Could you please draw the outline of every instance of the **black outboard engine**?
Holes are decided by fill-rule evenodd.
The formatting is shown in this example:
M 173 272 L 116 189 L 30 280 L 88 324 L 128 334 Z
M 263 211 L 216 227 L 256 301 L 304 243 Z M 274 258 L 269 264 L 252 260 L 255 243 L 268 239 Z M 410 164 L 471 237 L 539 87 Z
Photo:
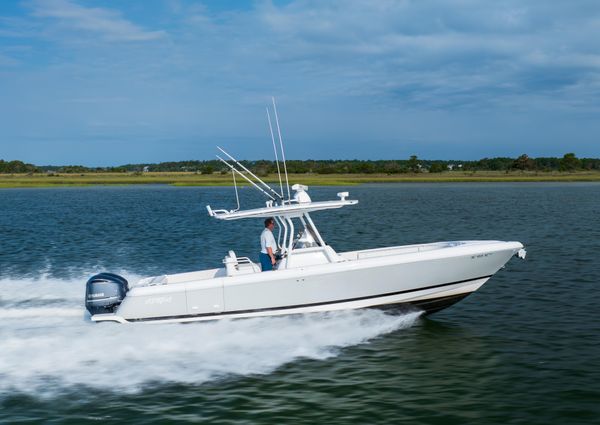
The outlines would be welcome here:
M 107 313 L 112 313 L 124 298 L 128 290 L 128 283 L 126 279 L 118 275 L 111 273 L 101 273 L 91 277 L 87 282 L 86 287 L 86 308 L 91 315 Z

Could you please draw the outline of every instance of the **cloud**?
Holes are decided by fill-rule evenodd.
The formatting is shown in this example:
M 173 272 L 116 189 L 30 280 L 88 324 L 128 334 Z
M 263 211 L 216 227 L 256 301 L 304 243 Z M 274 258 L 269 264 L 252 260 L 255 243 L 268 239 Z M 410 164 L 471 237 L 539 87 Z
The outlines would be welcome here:
M 35 0 L 30 3 L 33 10 L 33 15 L 37 17 L 54 19 L 64 27 L 70 29 L 97 34 L 109 41 L 126 41 L 130 42 L 155 40 L 162 38 L 166 35 L 166 31 L 148 31 L 122 17 L 121 13 L 110 9 L 93 7 L 85 7 L 68 0 Z
M 451 3 L 424 1 L 385 1 L 370 3 L 358 1 L 320 2 L 299 0 L 283 6 L 276 6 L 267 1 L 257 8 L 257 15 L 277 44 L 276 55 L 281 62 L 301 64 L 308 72 L 335 74 L 341 91 L 369 96 L 386 96 L 419 107 L 442 108 L 471 106 L 477 108 L 504 100 L 509 105 L 517 98 L 526 103 L 529 96 L 548 96 L 548 105 L 556 105 L 569 97 L 569 88 L 579 87 L 597 79 L 600 74 L 599 5 L 586 0 L 579 9 L 553 3 L 512 1 L 489 3 L 465 0 Z M 594 83 L 588 86 L 598 94 Z
M 261 139 L 265 136 L 264 107 L 272 93 L 279 99 L 286 132 L 319 148 L 324 138 L 331 141 L 330 153 L 353 148 L 352 155 L 360 156 L 361 148 L 351 144 L 358 140 L 418 139 L 411 149 L 415 153 L 417 144 L 446 140 L 540 140 L 540 145 L 576 133 L 580 139 L 592 140 L 600 129 L 597 119 L 600 101 L 600 1 L 579 0 L 576 8 L 571 3 L 530 0 L 505 0 L 501 2 L 409 0 L 258 1 L 254 3 L 208 2 L 185 0 L 106 2 L 99 0 L 25 0 L 29 8 L 15 7 L 14 16 L 0 17 L 0 62 L 5 62 L 0 81 L 0 111 L 13 118 L 4 120 L 15 136 L 26 133 L 32 126 L 18 122 L 35 122 L 40 134 L 78 138 L 100 131 L 119 137 L 131 123 L 150 123 L 134 130 L 141 141 L 172 138 L 174 150 L 179 140 L 213 140 L 218 137 Z M 31 51 L 9 50 L 11 43 L 33 46 Z
M 167 1 L 161 10 L 143 3 L 146 15 L 161 15 L 162 30 L 149 31 L 125 19 L 120 11 L 81 5 L 69 0 L 32 0 L 34 15 L 39 18 L 50 18 L 63 28 L 97 34 L 106 40 L 150 41 L 169 36 L 169 46 L 147 53 L 121 49 L 121 63 L 128 67 L 136 55 L 145 66 L 144 75 L 162 75 L 167 81 L 174 69 L 183 72 L 195 72 L 198 78 L 210 80 L 209 90 L 219 90 L 241 99 L 254 98 L 269 90 L 284 91 L 304 99 L 317 96 L 368 98 L 377 102 L 429 109 L 496 107 L 503 103 L 509 107 L 530 97 L 547 96 L 549 105 L 574 104 L 569 97 L 584 94 L 584 87 L 599 95 L 596 81 L 600 74 L 600 43 L 596 35 L 600 29 L 600 7 L 596 2 L 583 0 L 580 8 L 545 2 L 509 0 L 493 3 L 465 0 L 449 3 L 432 1 L 386 0 L 367 2 L 357 0 L 327 1 L 297 0 L 280 4 L 269 1 L 258 1 L 251 8 L 233 9 L 213 4 L 176 0 Z M 62 41 L 73 43 L 77 38 L 69 37 Z M 133 16 L 141 10 L 133 7 Z

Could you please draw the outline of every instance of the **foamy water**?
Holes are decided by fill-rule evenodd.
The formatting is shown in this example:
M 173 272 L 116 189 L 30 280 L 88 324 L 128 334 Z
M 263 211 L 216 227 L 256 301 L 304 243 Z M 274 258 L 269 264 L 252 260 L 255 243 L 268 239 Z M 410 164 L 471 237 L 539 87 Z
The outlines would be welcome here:
M 376 310 L 364 310 L 305 315 L 218 321 L 192 324 L 96 324 L 89 321 L 83 305 L 85 277 L 75 281 L 42 278 L 37 280 L 0 280 L 0 394 L 15 391 L 39 394 L 50 394 L 80 385 L 95 388 L 135 393 L 149 383 L 183 383 L 198 384 L 230 375 L 264 374 L 298 358 L 325 359 L 336 355 L 345 347 L 367 342 L 376 337 L 411 325 L 417 320 L 419 312 L 396 317 Z M 133 282 L 139 277 L 124 273 Z

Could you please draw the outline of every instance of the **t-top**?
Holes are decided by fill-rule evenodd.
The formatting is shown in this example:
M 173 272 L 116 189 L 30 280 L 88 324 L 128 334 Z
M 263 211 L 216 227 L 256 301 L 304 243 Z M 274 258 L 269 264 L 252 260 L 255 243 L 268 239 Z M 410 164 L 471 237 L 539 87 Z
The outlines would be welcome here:
M 277 248 L 277 245 L 274 237 L 272 231 L 271 231 L 267 228 L 265 228 L 261 234 L 261 253 L 266 254 L 268 254 L 267 248 L 269 247 L 272 248 L 272 251 L 275 252 Z

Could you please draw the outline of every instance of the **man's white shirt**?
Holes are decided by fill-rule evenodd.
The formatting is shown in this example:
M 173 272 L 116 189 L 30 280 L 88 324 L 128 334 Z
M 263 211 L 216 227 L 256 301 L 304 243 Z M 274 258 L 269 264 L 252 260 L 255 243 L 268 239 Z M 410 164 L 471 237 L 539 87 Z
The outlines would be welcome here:
M 267 248 L 269 247 L 271 248 L 274 253 L 277 249 L 277 245 L 274 237 L 272 231 L 271 231 L 267 228 L 265 228 L 262 233 L 261 236 L 261 253 L 268 254 Z

